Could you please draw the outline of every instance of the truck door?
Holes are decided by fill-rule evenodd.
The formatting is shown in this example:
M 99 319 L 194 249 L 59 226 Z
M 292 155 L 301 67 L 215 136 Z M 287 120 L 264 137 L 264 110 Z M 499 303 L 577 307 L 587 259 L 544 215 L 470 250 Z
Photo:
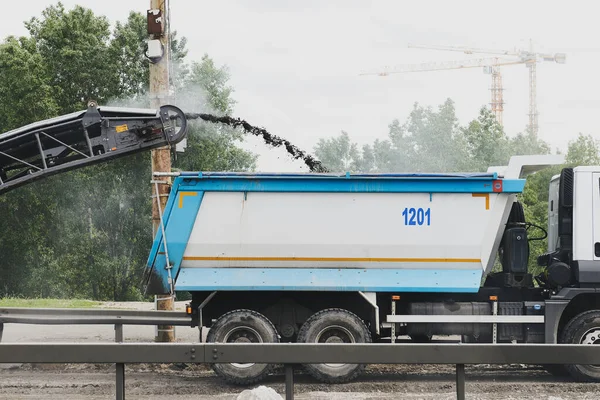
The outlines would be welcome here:
M 593 179 L 593 208 L 592 212 L 593 224 L 593 230 L 594 252 L 594 260 L 600 260 L 600 173 L 592 173 Z

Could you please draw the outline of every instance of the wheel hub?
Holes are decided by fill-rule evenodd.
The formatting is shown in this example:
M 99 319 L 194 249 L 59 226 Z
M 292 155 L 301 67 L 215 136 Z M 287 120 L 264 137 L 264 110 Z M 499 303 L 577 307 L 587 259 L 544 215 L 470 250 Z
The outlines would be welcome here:
M 580 344 L 593 345 L 600 345 L 600 328 L 593 328 L 585 333 L 582 337 Z M 588 367 L 594 368 L 596 369 L 600 368 L 600 365 L 589 365 Z
M 600 344 L 600 328 L 596 328 L 598 329 L 593 329 L 585 333 L 582 338 L 581 343 L 582 344 Z
M 355 339 L 352 333 L 347 329 L 343 327 L 339 326 L 330 326 L 323 329 L 316 337 L 316 343 L 355 343 Z M 343 367 L 346 364 L 338 363 L 325 363 L 325 365 L 335 368 Z
M 257 331 L 250 327 L 246 326 L 239 326 L 232 329 L 225 335 L 224 342 L 227 343 L 262 343 L 263 341 L 260 335 Z M 255 363 L 232 363 L 230 364 L 238 368 L 249 368 L 255 365 Z

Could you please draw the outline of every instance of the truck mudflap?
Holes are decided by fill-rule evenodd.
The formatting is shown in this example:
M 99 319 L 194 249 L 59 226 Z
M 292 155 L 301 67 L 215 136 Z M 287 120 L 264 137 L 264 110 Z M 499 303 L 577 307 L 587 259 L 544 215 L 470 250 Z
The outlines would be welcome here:
M 185 115 L 179 108 L 170 105 L 162 106 L 159 110 L 106 107 L 99 107 L 93 102 L 89 102 L 87 110 L 65 115 L 31 124 L 0 135 L 0 194 L 23 185 L 48 176 L 154 148 L 176 144 L 184 138 L 187 132 L 187 123 Z

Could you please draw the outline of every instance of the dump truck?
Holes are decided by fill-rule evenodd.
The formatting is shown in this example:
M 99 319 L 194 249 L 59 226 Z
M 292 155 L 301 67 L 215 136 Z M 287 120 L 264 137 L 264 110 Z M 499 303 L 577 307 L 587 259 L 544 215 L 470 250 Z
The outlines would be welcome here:
M 446 336 L 459 338 L 463 343 L 600 343 L 600 167 L 565 168 L 549 182 L 547 253 L 534 255 L 544 272 L 533 276 L 529 269 L 531 231 L 518 196 L 524 189 L 525 175 L 562 161 L 559 156 L 516 156 L 507 167 L 490 168 L 486 173 L 458 174 L 265 174 L 188 172 L 176 173 L 168 202 L 147 263 L 145 282 L 148 293 L 167 294 L 182 291 L 191 293 L 190 314 L 210 342 L 243 343 L 297 342 L 304 343 L 364 343 L 410 341 L 422 343 Z M 213 369 L 229 382 L 244 384 L 257 382 L 270 372 L 271 364 L 213 364 Z M 305 369 L 318 380 L 332 383 L 349 381 L 360 374 L 364 364 L 309 364 Z M 600 381 L 600 365 L 547 366 L 553 373 L 568 373 L 580 381 Z

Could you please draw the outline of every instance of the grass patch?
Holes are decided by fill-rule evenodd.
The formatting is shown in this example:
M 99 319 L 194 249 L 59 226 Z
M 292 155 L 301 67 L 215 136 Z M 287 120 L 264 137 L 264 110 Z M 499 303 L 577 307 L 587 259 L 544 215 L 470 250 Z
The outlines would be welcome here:
M 0 298 L 0 307 L 15 307 L 38 308 L 90 308 L 99 306 L 103 303 L 97 301 L 77 299 L 33 299 L 11 298 Z

